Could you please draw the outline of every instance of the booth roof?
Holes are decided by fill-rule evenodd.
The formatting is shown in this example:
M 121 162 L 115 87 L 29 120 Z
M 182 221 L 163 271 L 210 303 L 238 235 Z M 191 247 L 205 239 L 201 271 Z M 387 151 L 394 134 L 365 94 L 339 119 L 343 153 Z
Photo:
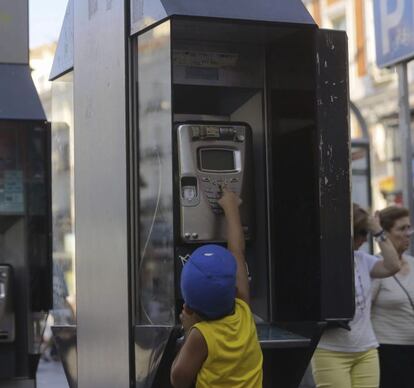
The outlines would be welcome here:
M 73 58 L 74 42 L 74 7 L 73 0 L 69 0 L 67 6 L 59 38 L 57 47 L 49 77 L 50 82 L 54 80 L 73 69 L 74 57 Z
M 46 120 L 45 114 L 31 76 L 31 72 L 29 66 L 25 64 L 0 64 L 0 119 L 15 120 Z
M 142 28 L 147 28 L 149 25 L 141 21 L 151 19 L 154 23 L 170 16 L 193 16 L 245 20 L 269 22 L 277 22 L 307 24 L 315 24 L 315 22 L 303 4 L 300 0 L 195 0 L 131 0 L 132 6 L 131 12 L 133 24 L 139 26 L 135 30 L 136 33 Z
M 130 0 L 131 8 L 131 33 L 136 33 L 164 19 L 174 16 L 186 16 L 220 18 L 264 22 L 272 22 L 317 25 L 301 0 Z M 74 4 L 73 0 L 69 0 L 67 7 L 49 80 L 53 80 L 73 69 Z

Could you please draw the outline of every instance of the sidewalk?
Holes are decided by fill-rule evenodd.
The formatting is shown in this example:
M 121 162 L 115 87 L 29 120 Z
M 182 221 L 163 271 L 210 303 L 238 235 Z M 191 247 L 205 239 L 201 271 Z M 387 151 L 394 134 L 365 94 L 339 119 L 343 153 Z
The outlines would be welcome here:
M 39 363 L 37 374 L 37 388 L 69 388 L 64 372 L 61 362 L 57 361 L 45 361 L 41 359 Z
M 39 363 L 37 375 L 37 388 L 69 388 L 64 372 L 62 365 L 59 361 L 45 361 L 41 359 Z M 315 388 L 312 377 L 309 368 L 305 374 L 304 378 L 299 387 L 300 388 Z

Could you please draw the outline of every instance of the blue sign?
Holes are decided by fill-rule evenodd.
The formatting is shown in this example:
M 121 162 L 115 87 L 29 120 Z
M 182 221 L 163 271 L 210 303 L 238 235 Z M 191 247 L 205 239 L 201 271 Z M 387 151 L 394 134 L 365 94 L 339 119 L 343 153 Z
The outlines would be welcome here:
M 374 13 L 375 27 L 376 49 L 376 57 L 378 67 L 384 67 L 391 66 L 399 62 L 406 61 L 414 57 L 414 0 L 374 0 Z

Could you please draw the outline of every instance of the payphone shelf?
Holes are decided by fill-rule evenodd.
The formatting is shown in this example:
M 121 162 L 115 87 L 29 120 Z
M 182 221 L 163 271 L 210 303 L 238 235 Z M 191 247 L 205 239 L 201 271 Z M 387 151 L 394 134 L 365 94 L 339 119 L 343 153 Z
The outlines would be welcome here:
M 256 326 L 260 345 L 263 349 L 268 348 L 295 348 L 306 347 L 310 345 L 311 339 L 302 336 L 288 331 L 277 326 L 268 324 L 257 324 Z

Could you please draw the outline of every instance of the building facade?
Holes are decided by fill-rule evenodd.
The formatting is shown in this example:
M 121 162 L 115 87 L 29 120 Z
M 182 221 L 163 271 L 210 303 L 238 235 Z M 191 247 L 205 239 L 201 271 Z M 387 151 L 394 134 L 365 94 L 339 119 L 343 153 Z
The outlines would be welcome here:
M 349 39 L 350 87 L 350 94 L 351 100 L 361 112 L 367 126 L 370 149 L 372 172 L 372 205 L 374 209 L 381 208 L 391 203 L 402 203 L 402 187 L 400 141 L 398 127 L 398 82 L 395 68 L 385 69 L 379 69 L 376 64 L 373 0 L 305 0 L 304 2 L 320 27 L 327 28 L 346 30 Z M 408 74 L 410 93 L 411 118 L 414 119 L 414 67 L 412 62 L 408 64 Z M 360 124 L 355 117 L 351 117 L 351 139 L 363 138 L 364 134 Z M 353 160 L 357 159 L 359 155 L 353 155 Z

